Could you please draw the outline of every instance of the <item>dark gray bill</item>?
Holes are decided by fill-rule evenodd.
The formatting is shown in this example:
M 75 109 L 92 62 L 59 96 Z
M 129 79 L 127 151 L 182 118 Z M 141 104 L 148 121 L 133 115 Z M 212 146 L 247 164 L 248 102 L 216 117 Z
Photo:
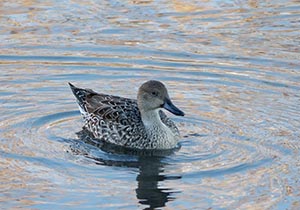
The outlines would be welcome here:
M 183 112 L 179 109 L 172 103 L 170 99 L 166 99 L 164 104 L 163 107 L 164 108 L 169 111 L 175 115 L 182 116 L 184 116 L 184 112 Z

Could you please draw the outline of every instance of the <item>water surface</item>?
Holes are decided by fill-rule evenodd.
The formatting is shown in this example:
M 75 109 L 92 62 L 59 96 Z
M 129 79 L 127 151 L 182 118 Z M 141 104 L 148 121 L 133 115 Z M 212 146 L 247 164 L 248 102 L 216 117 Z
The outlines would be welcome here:
M 299 177 L 300 169 L 299 151 L 300 147 L 300 90 L 299 45 L 300 7 L 297 1 L 177 1 L 67 1 L 2 1 L 0 9 L 0 153 L 0 195 L 1 207 L 5 209 L 52 209 L 56 208 L 73 209 L 230 209 L 300 209 Z M 81 130 L 82 121 L 74 98 L 67 84 L 71 82 L 78 86 L 91 88 L 96 91 L 135 98 L 139 86 L 148 79 L 156 79 L 164 82 L 174 103 L 186 113 L 185 117 L 170 116 L 177 124 L 182 135 L 180 148 L 168 154 L 139 154 L 116 151 L 83 141 L 75 133 Z

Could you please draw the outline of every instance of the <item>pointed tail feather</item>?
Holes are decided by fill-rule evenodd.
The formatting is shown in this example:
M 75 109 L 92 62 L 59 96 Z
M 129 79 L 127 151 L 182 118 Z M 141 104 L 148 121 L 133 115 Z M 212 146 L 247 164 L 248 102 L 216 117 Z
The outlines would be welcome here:
M 86 101 L 86 97 L 89 92 L 87 90 L 75 87 L 74 85 L 69 82 L 70 83 L 68 83 L 73 93 L 77 100 L 77 104 L 78 102 L 80 112 L 85 115 L 87 112 L 85 105 Z

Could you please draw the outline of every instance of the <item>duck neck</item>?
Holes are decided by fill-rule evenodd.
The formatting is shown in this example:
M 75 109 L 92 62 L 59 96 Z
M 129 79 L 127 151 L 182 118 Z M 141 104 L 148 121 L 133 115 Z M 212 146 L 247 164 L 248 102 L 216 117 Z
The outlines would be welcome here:
M 141 115 L 144 126 L 149 139 L 151 140 L 151 148 L 167 149 L 172 148 L 176 146 L 178 140 L 174 134 L 168 126 L 163 123 L 160 117 L 159 110 L 158 108 L 157 110 L 155 110 L 144 112 L 143 111 Z
M 142 111 L 141 114 L 142 120 L 145 127 L 149 129 L 154 128 L 162 128 L 164 125 L 162 121 L 161 120 L 159 113 L 159 109 L 155 109 L 155 110 Z

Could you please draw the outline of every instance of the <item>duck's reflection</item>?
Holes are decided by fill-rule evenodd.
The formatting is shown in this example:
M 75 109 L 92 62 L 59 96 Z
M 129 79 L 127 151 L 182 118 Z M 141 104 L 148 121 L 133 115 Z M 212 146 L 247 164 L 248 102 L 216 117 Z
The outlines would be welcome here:
M 161 161 L 161 157 L 139 157 L 139 173 L 136 179 L 138 183 L 136 190 L 136 194 L 138 199 L 141 204 L 149 205 L 149 209 L 152 209 L 165 206 L 167 202 L 176 199 L 173 195 L 176 191 L 173 189 L 160 187 L 158 182 L 163 182 L 164 180 L 173 179 L 180 179 L 180 176 L 175 176 L 173 177 L 162 175 L 164 171 L 164 165 Z
M 80 140 L 86 143 L 93 145 L 110 154 L 115 154 L 116 158 L 112 159 L 108 159 L 101 157 L 92 157 L 86 152 L 82 154 L 89 158 L 92 158 L 95 162 L 97 164 L 112 166 L 125 167 L 131 167 L 140 169 L 136 179 L 137 181 L 136 196 L 141 204 L 149 206 L 145 209 L 153 209 L 165 206 L 167 202 L 171 201 L 175 199 L 174 194 L 179 192 L 175 189 L 171 188 L 163 188 L 161 183 L 166 180 L 175 179 L 180 179 L 182 176 L 175 176 L 163 175 L 166 163 L 162 162 L 163 158 L 175 152 L 172 150 L 165 150 L 161 151 L 153 150 L 131 150 L 121 147 L 97 141 L 91 138 L 89 134 L 85 131 L 81 131 L 77 133 Z M 133 160 L 125 157 L 134 157 L 138 158 Z

